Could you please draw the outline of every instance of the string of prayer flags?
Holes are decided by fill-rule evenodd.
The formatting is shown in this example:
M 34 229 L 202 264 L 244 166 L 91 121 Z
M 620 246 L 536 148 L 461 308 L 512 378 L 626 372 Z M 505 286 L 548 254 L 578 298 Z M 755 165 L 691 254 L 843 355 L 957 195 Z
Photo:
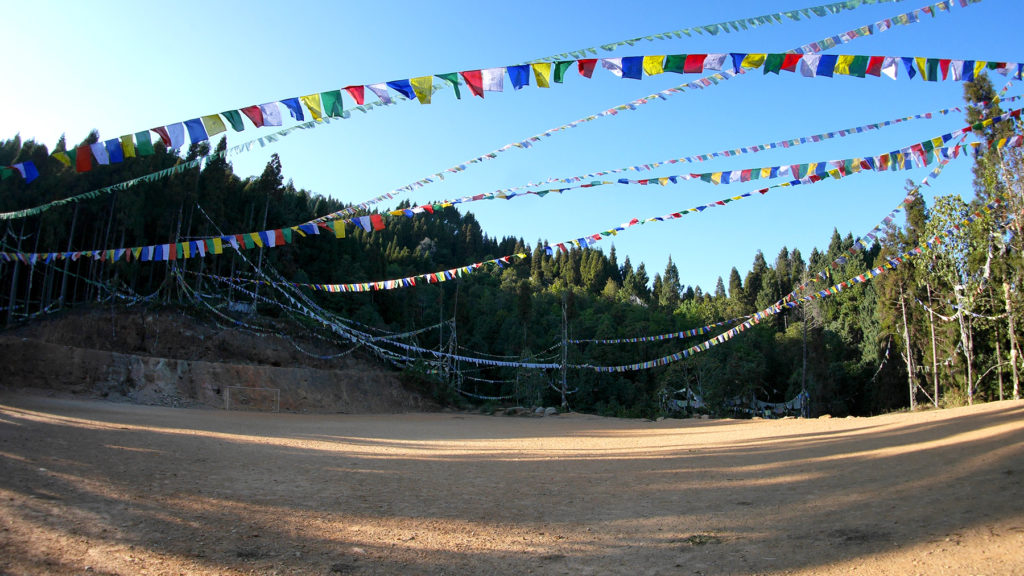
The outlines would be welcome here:
M 640 105 L 683 93 L 688 89 L 703 89 L 732 78 L 745 70 L 737 72 L 727 69 L 685 84 L 663 90 L 650 95 L 545 131 L 520 142 L 510 143 L 492 151 L 416 181 L 394 189 L 389 192 L 319 218 L 313 221 L 327 221 L 368 209 L 376 204 L 390 200 L 403 192 L 412 191 L 444 178 L 445 174 L 465 171 L 470 165 L 498 158 L 500 153 L 516 148 L 529 148 L 532 144 L 561 131 L 565 131 L 600 118 L 617 115 L 620 111 L 635 110 Z M 780 56 L 786 65 L 779 68 L 795 72 L 797 61 L 791 57 L 817 52 L 850 42 L 858 38 L 870 36 L 890 30 L 899 25 L 906 25 L 918 21 L 907 17 L 896 17 L 858 28 L 839 35 L 802 45 Z M 728 54 L 685 55 L 685 73 L 701 73 L 706 68 L 720 70 Z M 460 73 L 474 94 L 483 98 L 485 81 L 493 85 L 504 76 L 497 74 L 501 69 L 489 69 Z M 589 78 L 592 74 L 598 59 L 584 58 L 585 54 L 574 55 L 580 75 Z M 559 71 L 563 74 L 573 61 L 555 62 L 555 81 L 560 82 Z M 943 2 L 930 6 L 931 14 L 948 11 L 950 2 Z M 680 61 L 680 55 L 665 57 L 666 67 L 671 60 Z M 960 6 L 965 7 L 971 2 L 963 0 Z M 491 76 L 491 81 L 486 79 L 484 72 Z M 766 63 L 771 54 L 765 56 Z M 496 91 L 502 90 L 499 84 Z
M 958 223 L 937 234 L 924 243 L 897 256 L 886 258 L 883 264 L 847 280 L 833 285 L 829 288 L 783 303 L 777 303 L 756 313 L 739 325 L 705 341 L 673 354 L 649 361 L 631 364 L 614 366 L 604 366 L 584 365 L 579 367 L 592 369 L 598 372 L 618 373 L 662 367 L 687 358 L 728 341 L 764 320 L 779 313 L 785 308 L 795 308 L 806 302 L 828 298 L 855 284 L 865 283 L 889 271 L 893 270 L 908 260 L 923 253 L 927 247 L 938 245 L 961 228 L 972 223 L 994 209 L 1002 201 L 998 198 L 981 209 L 973 213 Z
M 26 161 L 6 167 L 0 168 L 0 179 L 5 179 L 16 173 L 20 175 L 27 185 L 39 177 L 39 173 L 35 165 L 32 161 Z
M 580 58 L 588 54 L 597 54 L 599 49 L 609 52 L 621 47 L 632 46 L 643 40 L 649 42 L 705 35 L 716 36 L 720 33 L 730 33 L 766 25 L 780 24 L 786 21 L 798 21 L 803 17 L 809 19 L 813 16 L 822 17 L 837 14 L 845 10 L 852 10 L 861 6 L 885 2 L 890 0 L 859 0 L 837 2 L 808 8 L 771 13 L 758 16 L 678 29 L 580 49 L 540 58 L 529 62 L 554 62 Z M 929 14 L 934 15 L 934 11 L 948 11 L 954 6 L 954 2 L 950 0 L 922 8 L 886 21 L 880 22 L 875 25 L 889 27 L 895 24 L 907 24 L 912 17 L 915 23 L 921 14 Z M 960 0 L 960 6 L 964 7 L 979 0 Z M 898 19 L 907 21 L 893 22 Z
M 676 184 L 682 181 L 700 181 L 713 184 L 729 184 L 784 177 L 799 179 L 809 177 L 832 177 L 837 178 L 860 171 L 885 171 L 908 170 L 929 165 L 936 161 L 953 159 L 959 156 L 964 148 L 958 144 L 952 147 L 940 146 L 956 137 L 969 135 L 976 126 L 967 126 L 953 132 L 944 134 L 894 151 L 870 157 L 744 169 L 720 172 L 693 173 L 641 179 L 596 180 L 584 183 L 550 189 L 521 191 L 513 189 L 501 190 L 400 209 L 388 213 L 394 216 L 412 216 L 440 208 L 477 201 L 499 199 L 509 200 L 518 196 L 531 195 L 542 197 L 550 193 L 562 193 L 570 190 L 617 184 L 624 185 L 659 185 Z M 980 126 L 988 126 L 1021 117 L 1022 109 L 1016 109 L 981 122 Z M 991 143 L 992 148 L 1007 146 L 1008 141 Z
M 673 339 L 683 339 L 711 333 L 716 328 L 732 324 L 752 317 L 748 315 L 736 318 L 730 319 L 700 327 L 672 333 L 641 337 L 612 339 L 570 339 L 566 341 L 569 343 L 577 344 L 584 343 L 607 344 L 637 343 L 668 340 Z
M 701 55 L 699 68 L 693 55 L 639 56 L 601 59 L 602 66 L 622 77 L 637 79 L 670 71 L 674 72 L 697 73 L 707 70 L 722 70 L 728 56 L 732 57 L 732 73 L 760 67 L 771 61 L 772 71 L 789 70 L 796 64 L 774 68 L 780 60 L 785 61 L 788 55 L 731 53 Z M 177 149 L 184 145 L 186 128 L 191 143 L 206 141 L 212 136 L 225 132 L 228 123 L 236 131 L 244 130 L 243 113 L 256 127 L 281 125 L 278 101 L 256 106 L 250 106 L 153 128 L 167 147 Z M 529 85 L 531 72 L 539 87 L 550 88 L 551 62 L 535 62 L 531 64 L 461 72 L 473 94 L 482 97 L 485 91 L 503 91 L 503 79 L 507 73 L 516 91 Z M 344 89 L 356 100 L 359 109 L 364 106 L 364 89 L 369 88 L 385 106 L 393 102 L 388 87 L 408 99 L 429 105 L 434 88 L 430 81 L 431 75 L 361 86 L 349 86 Z M 303 106 L 315 122 L 324 117 L 347 117 L 342 105 L 340 89 L 279 100 L 299 123 L 305 121 Z M 908 17 L 898 17 L 860 28 L 826 40 L 800 47 L 792 52 L 816 52 L 857 37 L 887 30 L 894 24 L 908 24 L 918 20 Z M 917 66 L 942 71 L 943 80 L 952 68 L 954 78 L 972 79 L 974 74 L 963 75 L 964 65 L 957 66 L 955 61 L 916 58 Z M 868 62 L 868 57 L 856 56 L 842 59 L 838 65 L 842 73 L 856 74 L 855 62 Z M 992 63 L 988 68 L 1007 74 L 1012 72 L 1019 78 L 1024 67 L 1014 63 Z M 582 58 L 585 53 L 574 59 L 582 76 L 590 78 L 596 59 Z M 557 62 L 555 69 L 555 83 L 563 81 L 565 70 L 572 64 L 571 59 Z M 835 56 L 821 56 L 815 70 L 816 75 L 833 75 L 822 62 L 831 62 Z M 948 10 L 952 4 L 950 0 L 924 8 L 930 14 Z M 446 80 L 455 90 L 458 98 L 458 75 L 451 73 L 437 76 Z M 713 77 L 694 82 L 692 88 L 709 86 L 725 78 Z M 75 166 L 80 171 L 87 171 L 93 165 L 83 162 Z M 681 86 L 656 95 L 663 100 L 667 93 L 682 91 Z M 106 161 L 97 157 L 97 164 L 117 163 L 107 155 Z M 984 63 L 974 63 L 972 70 L 984 69 Z M 924 77 L 934 78 L 938 73 L 921 72 Z M 117 158 L 133 158 L 124 150 Z
M 487 266 L 496 266 L 500 268 L 527 257 L 526 253 L 516 253 L 497 258 L 451 269 L 388 280 L 342 284 L 328 284 L 296 283 L 292 282 L 282 283 L 292 287 L 305 288 L 316 291 L 332 293 L 347 293 L 389 290 L 408 287 L 415 287 L 420 283 L 433 284 L 456 279 L 481 269 Z M 252 280 L 251 282 L 267 285 L 279 284 L 264 280 Z M 221 280 L 232 280 L 228 278 L 214 277 Z

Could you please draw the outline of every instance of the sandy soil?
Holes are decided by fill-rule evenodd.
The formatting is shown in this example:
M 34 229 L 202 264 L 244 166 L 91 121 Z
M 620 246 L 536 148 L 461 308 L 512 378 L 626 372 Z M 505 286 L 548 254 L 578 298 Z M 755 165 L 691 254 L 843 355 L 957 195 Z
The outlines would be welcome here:
M 0 574 L 629 574 L 1024 574 L 1024 402 L 1001 402 L 969 408 L 868 418 L 764 421 L 625 421 L 578 415 L 537 418 L 453 414 L 319 416 L 168 408 L 20 394 L 0 394 Z

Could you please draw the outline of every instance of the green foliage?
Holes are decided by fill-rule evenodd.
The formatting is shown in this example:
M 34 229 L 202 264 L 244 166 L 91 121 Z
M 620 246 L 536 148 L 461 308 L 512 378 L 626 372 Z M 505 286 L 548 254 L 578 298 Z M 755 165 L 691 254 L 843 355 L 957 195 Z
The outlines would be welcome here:
M 531 247 L 520 238 L 490 238 L 473 215 L 446 208 L 410 218 L 389 218 L 386 230 L 370 233 L 350 226 L 345 240 L 326 233 L 298 239 L 286 247 L 245 253 L 247 259 L 267 262 L 293 282 L 348 283 L 403 277 L 453 268 L 521 251 L 528 257 L 507 267 L 482 270 L 453 282 L 362 294 L 310 294 L 323 308 L 372 327 L 400 332 L 454 319 L 461 354 L 557 361 L 564 328 L 570 339 L 615 339 L 666 334 L 740 318 L 772 306 L 799 285 L 822 272 L 826 281 L 812 284 L 815 291 L 860 275 L 948 229 L 991 198 L 1003 198 L 1002 207 L 866 284 L 849 284 L 830 297 L 783 311 L 727 342 L 658 369 L 608 373 L 585 369 L 568 370 L 571 408 L 613 416 L 652 417 L 660 413 L 665 395 L 688 389 L 705 400 L 711 413 L 722 416 L 743 415 L 753 401 L 788 401 L 807 388 L 813 413 L 869 414 L 906 407 L 912 400 L 948 405 L 1009 395 L 1008 342 L 1019 331 L 1024 231 L 1008 214 L 1021 213 L 1024 166 L 1019 155 L 987 153 L 977 158 L 974 201 L 942 196 L 929 208 L 919 197 L 907 207 L 907 224 L 891 223 L 877 243 L 866 250 L 852 250 L 857 240 L 834 229 L 825 252 L 813 247 L 806 262 L 798 248 L 784 248 L 770 261 L 758 250 L 746 275 L 734 268 L 708 292 L 685 284 L 673 259 L 651 279 L 645 263 L 619 262 L 613 245 L 609 253 L 589 248 L 548 251 L 542 239 Z M 4 223 L 4 250 L 42 252 L 142 245 L 292 226 L 346 207 L 337 201 L 293 186 L 276 154 L 258 178 L 238 178 L 225 158 L 210 159 L 198 168 L 92 200 L 60 206 L 33 218 Z M 88 258 L 31 267 L 0 262 L 0 305 L 7 306 L 7 320 L 52 307 L 91 301 L 102 295 L 97 286 L 116 284 L 138 294 L 157 294 L 165 301 L 181 300 L 171 274 L 182 273 L 195 285 L 204 282 L 192 272 L 231 276 L 250 270 L 238 253 L 227 249 L 223 255 L 174 262 L 99 264 Z M 40 179 L 28 186 L 17 177 L 0 181 L 0 210 L 8 212 L 73 195 L 176 165 L 183 159 L 157 142 L 154 154 L 79 175 L 50 156 L 45 147 L 16 137 L 0 144 L 0 165 L 32 159 L 40 169 Z M 481 396 L 511 396 L 522 405 L 558 405 L 561 374 L 495 366 L 477 372 Z M 665 357 L 708 339 L 703 336 L 625 344 L 580 343 L 566 346 L 569 365 L 620 366 Z M 437 400 L 454 405 L 466 400 L 422 361 L 402 371 L 404 383 Z M 995 94 L 985 78 L 966 86 L 969 102 L 988 100 Z M 984 134 L 989 139 L 1005 137 L 1013 127 L 1008 122 Z M 206 143 L 189 148 L 186 158 L 205 156 L 211 149 Z M 450 335 L 446 328 L 441 340 L 418 342 L 435 349 Z M 981 119 L 981 108 L 971 107 L 967 118 Z M 562 327 L 563 301 L 568 324 Z M 277 312 L 261 305 L 264 315 Z

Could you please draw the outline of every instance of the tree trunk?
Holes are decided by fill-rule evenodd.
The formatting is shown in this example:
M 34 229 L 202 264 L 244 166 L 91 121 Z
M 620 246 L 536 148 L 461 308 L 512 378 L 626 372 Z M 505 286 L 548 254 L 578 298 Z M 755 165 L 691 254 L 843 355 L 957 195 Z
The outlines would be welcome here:
M 902 286 L 900 292 L 900 305 L 902 313 L 905 353 L 904 357 L 907 365 L 910 408 L 911 411 L 916 410 L 916 388 L 914 379 L 915 377 L 913 360 L 910 342 L 905 300 L 903 293 Z
M 929 324 L 931 337 L 933 388 L 934 388 L 933 399 L 933 404 L 937 409 L 939 405 L 939 394 L 940 392 L 938 374 L 937 349 L 936 344 L 934 320 L 934 311 L 931 309 L 932 301 L 930 284 L 926 284 L 929 306 Z
M 973 405 L 974 388 L 973 371 L 973 336 L 970 318 L 964 311 L 964 299 L 958 295 L 958 303 L 960 307 L 957 314 L 961 340 L 965 357 L 967 385 L 967 397 L 969 405 Z
M 1020 400 L 1020 391 L 1017 354 L 1018 348 L 1016 337 L 1016 331 L 1014 313 L 1012 302 L 1012 296 L 1009 283 L 1004 281 L 1003 285 L 1008 325 L 1010 349 L 1009 352 L 1012 378 L 1013 388 L 1013 399 Z

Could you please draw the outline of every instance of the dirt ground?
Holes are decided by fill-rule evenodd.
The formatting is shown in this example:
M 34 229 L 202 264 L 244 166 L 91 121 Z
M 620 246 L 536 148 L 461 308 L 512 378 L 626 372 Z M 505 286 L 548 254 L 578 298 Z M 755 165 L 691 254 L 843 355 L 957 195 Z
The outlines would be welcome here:
M 1024 402 L 1000 402 L 968 408 L 866 418 L 767 421 L 619 420 L 571 414 L 542 418 L 439 413 L 390 415 L 302 415 L 159 407 L 23 393 L 0 394 L 0 574 L 224 574 L 829 574 L 1024 574 Z

